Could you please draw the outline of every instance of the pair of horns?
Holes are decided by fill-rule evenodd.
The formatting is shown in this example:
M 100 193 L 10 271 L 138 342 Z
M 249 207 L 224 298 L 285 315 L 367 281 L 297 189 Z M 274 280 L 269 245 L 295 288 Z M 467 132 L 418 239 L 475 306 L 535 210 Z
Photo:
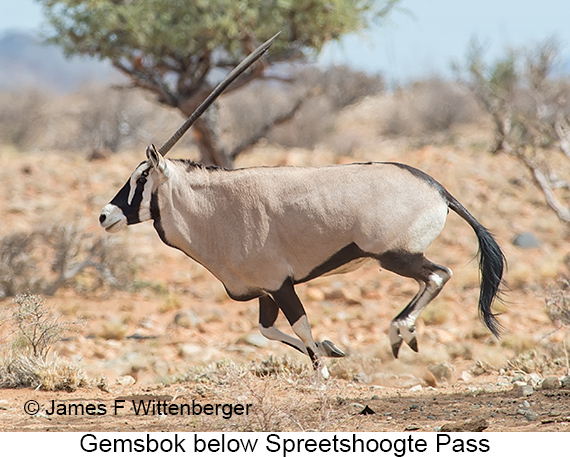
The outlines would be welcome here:
M 194 123 L 223 91 L 239 76 L 250 66 L 260 58 L 269 48 L 279 33 L 278 33 L 261 45 L 241 62 L 238 66 L 231 71 L 225 79 L 220 82 L 208 96 L 164 145 L 159 148 L 158 152 L 164 157 L 170 150 Z

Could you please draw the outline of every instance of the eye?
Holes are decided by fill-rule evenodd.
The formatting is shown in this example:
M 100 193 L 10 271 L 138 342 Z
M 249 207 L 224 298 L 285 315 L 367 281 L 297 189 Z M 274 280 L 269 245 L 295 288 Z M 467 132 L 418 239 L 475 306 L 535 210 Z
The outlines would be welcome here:
M 140 174 L 142 175 L 137 179 L 137 183 L 141 184 L 145 184 L 147 181 L 147 177 L 150 171 L 146 170 Z

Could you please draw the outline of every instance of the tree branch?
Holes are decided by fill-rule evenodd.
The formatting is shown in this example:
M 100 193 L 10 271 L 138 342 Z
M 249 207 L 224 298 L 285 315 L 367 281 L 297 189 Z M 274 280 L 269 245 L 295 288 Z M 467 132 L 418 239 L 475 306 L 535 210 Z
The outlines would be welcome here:
M 259 140 L 267 135 L 271 129 L 292 119 L 303 105 L 305 101 L 318 92 L 319 88 L 315 88 L 309 91 L 308 91 L 299 98 L 290 110 L 280 115 L 266 123 L 257 133 L 244 141 L 230 152 L 230 156 L 234 159 L 243 151 L 255 145 Z
M 570 223 L 570 209 L 561 202 L 556 196 L 552 188 L 551 181 L 541 169 L 541 167 L 530 158 L 525 155 L 523 151 L 519 150 L 513 152 L 530 171 L 536 184 L 540 187 L 545 197 L 547 203 L 555 212 L 560 220 L 566 223 Z

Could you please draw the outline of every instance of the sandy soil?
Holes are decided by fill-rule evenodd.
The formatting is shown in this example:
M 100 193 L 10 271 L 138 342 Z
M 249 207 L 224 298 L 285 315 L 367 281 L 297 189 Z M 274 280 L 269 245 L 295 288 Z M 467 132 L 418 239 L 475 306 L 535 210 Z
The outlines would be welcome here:
M 500 342 L 491 336 L 477 317 L 478 278 L 476 238 L 468 225 L 452 214 L 443 233 L 428 251 L 428 257 L 455 270 L 453 279 L 418 321 L 419 354 L 403 346 L 399 360 L 392 358 L 387 333 L 389 322 L 416 292 L 416 283 L 367 265 L 354 273 L 317 279 L 298 288 L 318 340 L 329 339 L 348 353 L 347 358 L 328 362 L 332 378 L 325 383 L 316 380 L 304 357 L 286 346 L 260 338 L 257 329 L 257 302 L 231 302 L 220 285 L 205 269 L 160 242 L 149 223 L 139 225 L 114 236 L 126 255 L 134 256 L 139 267 L 136 291 L 99 291 L 88 295 L 72 288 L 61 289 L 46 301 L 64 320 L 87 319 L 73 334 L 54 346 L 52 352 L 80 367 L 91 384 L 72 392 L 34 390 L 29 388 L 0 390 L 0 431 L 97 430 L 106 431 L 213 430 L 434 431 L 446 427 L 495 431 L 570 431 L 570 389 L 540 390 L 540 382 L 549 375 L 565 376 L 563 330 L 557 330 L 544 311 L 547 288 L 568 271 L 564 259 L 570 249 L 567 231 L 549 210 L 524 169 L 509 157 L 492 157 L 484 151 L 488 138 L 475 128 L 452 133 L 453 145 L 443 141 L 434 146 L 377 138 L 366 125 L 357 127 L 366 103 L 340 120 L 337 135 L 348 129 L 362 129 L 359 145 L 348 158 L 323 149 L 286 151 L 263 145 L 243 157 L 238 165 L 281 164 L 315 165 L 367 160 L 394 160 L 412 164 L 436 177 L 495 234 L 509 261 L 507 302 L 497 306 L 505 332 Z M 75 220 L 88 233 L 103 237 L 96 221 L 101 207 L 112 197 L 140 161 L 142 153 L 122 154 L 96 163 L 54 152 L 22 156 L 4 149 L 0 174 L 1 235 Z M 248 413 L 225 418 L 220 415 L 186 415 L 136 414 L 132 407 L 139 400 L 172 404 L 252 405 Z M 511 244 L 516 233 L 532 231 L 542 243 L 540 248 L 522 249 Z M 27 415 L 23 407 L 28 400 L 38 401 L 39 414 Z M 532 394 L 525 396 L 515 382 L 535 383 Z M 65 410 L 73 414 L 48 414 L 53 402 Z M 278 325 L 289 332 L 286 321 L 280 318 Z M 115 404 L 127 405 L 114 415 Z M 374 414 L 360 414 L 367 406 Z

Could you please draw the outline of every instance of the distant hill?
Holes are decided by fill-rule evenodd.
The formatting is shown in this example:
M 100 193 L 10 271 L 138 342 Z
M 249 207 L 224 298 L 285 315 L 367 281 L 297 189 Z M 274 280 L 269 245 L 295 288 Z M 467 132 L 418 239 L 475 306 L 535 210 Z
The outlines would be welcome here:
M 75 57 L 68 59 L 58 46 L 44 43 L 42 39 L 29 33 L 12 31 L 0 35 L 0 89 L 14 89 L 22 87 L 36 86 L 61 92 L 68 92 L 89 81 L 110 81 L 118 78 L 118 73 L 108 64 L 92 59 Z

